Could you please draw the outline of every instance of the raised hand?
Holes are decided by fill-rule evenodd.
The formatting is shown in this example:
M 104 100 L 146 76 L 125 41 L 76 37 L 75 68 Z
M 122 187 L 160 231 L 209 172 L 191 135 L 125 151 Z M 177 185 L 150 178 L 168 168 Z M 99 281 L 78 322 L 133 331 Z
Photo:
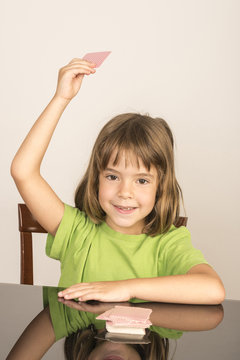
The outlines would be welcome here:
M 87 283 L 80 283 L 72 286 L 58 293 L 58 296 L 68 300 L 77 298 L 80 300 L 78 301 L 96 300 L 104 302 L 118 302 L 127 301 L 131 298 L 129 282 L 124 280 L 120 281 L 107 281 Z
M 59 70 L 58 79 L 57 89 L 56 90 L 55 97 L 59 97 L 67 100 L 71 100 L 78 92 L 81 86 L 84 75 L 89 75 L 94 73 L 97 71 L 93 68 L 96 66 L 95 64 L 79 58 L 74 58 L 70 63 L 63 67 Z

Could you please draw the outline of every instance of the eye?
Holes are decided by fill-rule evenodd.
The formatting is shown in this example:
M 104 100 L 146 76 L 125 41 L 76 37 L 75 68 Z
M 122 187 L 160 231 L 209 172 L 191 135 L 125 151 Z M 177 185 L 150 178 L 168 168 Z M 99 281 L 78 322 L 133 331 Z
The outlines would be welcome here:
M 136 181 L 140 184 L 144 184 L 142 185 L 149 183 L 149 181 L 145 179 L 141 178 Z
M 111 181 L 113 181 L 117 180 L 117 176 L 115 175 L 107 175 L 106 178 Z

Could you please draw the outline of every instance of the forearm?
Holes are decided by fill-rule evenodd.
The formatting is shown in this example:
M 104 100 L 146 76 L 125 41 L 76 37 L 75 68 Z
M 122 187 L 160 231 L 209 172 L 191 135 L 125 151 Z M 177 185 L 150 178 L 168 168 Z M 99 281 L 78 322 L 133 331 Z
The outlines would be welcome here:
M 11 173 L 16 182 L 17 180 L 21 181 L 29 177 L 29 175 L 36 173 L 40 173 L 40 166 L 43 158 L 53 134 L 59 120 L 64 110 L 70 101 L 59 97 L 53 97 L 53 98 L 45 109 L 39 117 L 31 129 L 20 147 L 13 160 L 11 168 Z
M 141 279 L 134 279 L 126 280 L 128 286 L 132 297 L 138 298 L 143 300 L 174 303 L 197 304 L 220 304 L 224 299 L 224 288 L 219 278 L 205 274 L 198 273 L 194 274 L 189 274 Z

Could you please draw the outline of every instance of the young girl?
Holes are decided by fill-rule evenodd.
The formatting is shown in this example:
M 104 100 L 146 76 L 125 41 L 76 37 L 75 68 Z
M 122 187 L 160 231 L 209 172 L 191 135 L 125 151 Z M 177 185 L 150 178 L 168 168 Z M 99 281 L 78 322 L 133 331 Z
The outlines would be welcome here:
M 94 64 L 76 57 L 67 65 L 60 69 L 56 93 L 46 108 L 35 123 L 17 153 L 12 163 L 11 172 L 22 197 L 35 218 L 49 232 L 46 248 L 47 255 L 61 261 L 61 275 L 59 286 L 68 288 L 59 293 L 60 297 L 85 301 L 93 299 L 106 302 L 125 301 L 134 298 L 151 301 L 202 304 L 216 304 L 222 302 L 225 296 L 224 287 L 217 273 L 208 265 L 201 252 L 192 247 L 189 232 L 185 227 L 176 228 L 173 224 L 178 218 L 181 191 L 176 179 L 174 170 L 173 139 L 170 128 L 164 120 L 136 114 L 123 114 L 115 117 L 104 126 L 95 143 L 88 168 L 76 192 L 76 207 L 74 208 L 63 203 L 40 174 L 40 166 L 56 126 L 65 108 L 80 89 L 84 75 L 95 74 Z

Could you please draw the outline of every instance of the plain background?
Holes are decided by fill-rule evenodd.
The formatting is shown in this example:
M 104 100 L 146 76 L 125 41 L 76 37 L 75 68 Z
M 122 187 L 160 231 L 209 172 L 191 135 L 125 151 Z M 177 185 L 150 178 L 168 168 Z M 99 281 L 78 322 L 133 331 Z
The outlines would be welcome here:
M 86 52 L 113 51 L 93 76 L 85 77 L 80 92 L 65 111 L 55 133 L 42 165 L 42 173 L 63 201 L 73 205 L 74 191 L 87 165 L 93 143 L 100 129 L 112 117 L 123 112 L 137 112 L 163 117 L 171 126 L 176 142 L 176 169 L 178 179 L 183 191 L 187 214 L 189 218 L 188 227 L 191 232 L 194 246 L 201 249 L 207 259 L 221 276 L 227 290 L 227 298 L 240 299 L 239 276 L 239 195 L 240 173 L 239 168 L 240 68 L 240 24 L 239 20 L 240 4 L 239 0 L 147 0 L 64 1 L 0 0 L 1 53 L 0 61 L 1 121 L 1 199 L 0 203 L 1 235 L 0 282 L 19 283 L 19 239 L 17 215 L 17 203 L 22 200 L 10 175 L 10 165 L 16 151 L 30 128 L 54 94 L 57 81 L 58 70 L 75 57 L 82 57 Z M 35 284 L 57 285 L 60 273 L 59 263 L 45 256 L 45 236 L 37 236 L 34 243 Z

